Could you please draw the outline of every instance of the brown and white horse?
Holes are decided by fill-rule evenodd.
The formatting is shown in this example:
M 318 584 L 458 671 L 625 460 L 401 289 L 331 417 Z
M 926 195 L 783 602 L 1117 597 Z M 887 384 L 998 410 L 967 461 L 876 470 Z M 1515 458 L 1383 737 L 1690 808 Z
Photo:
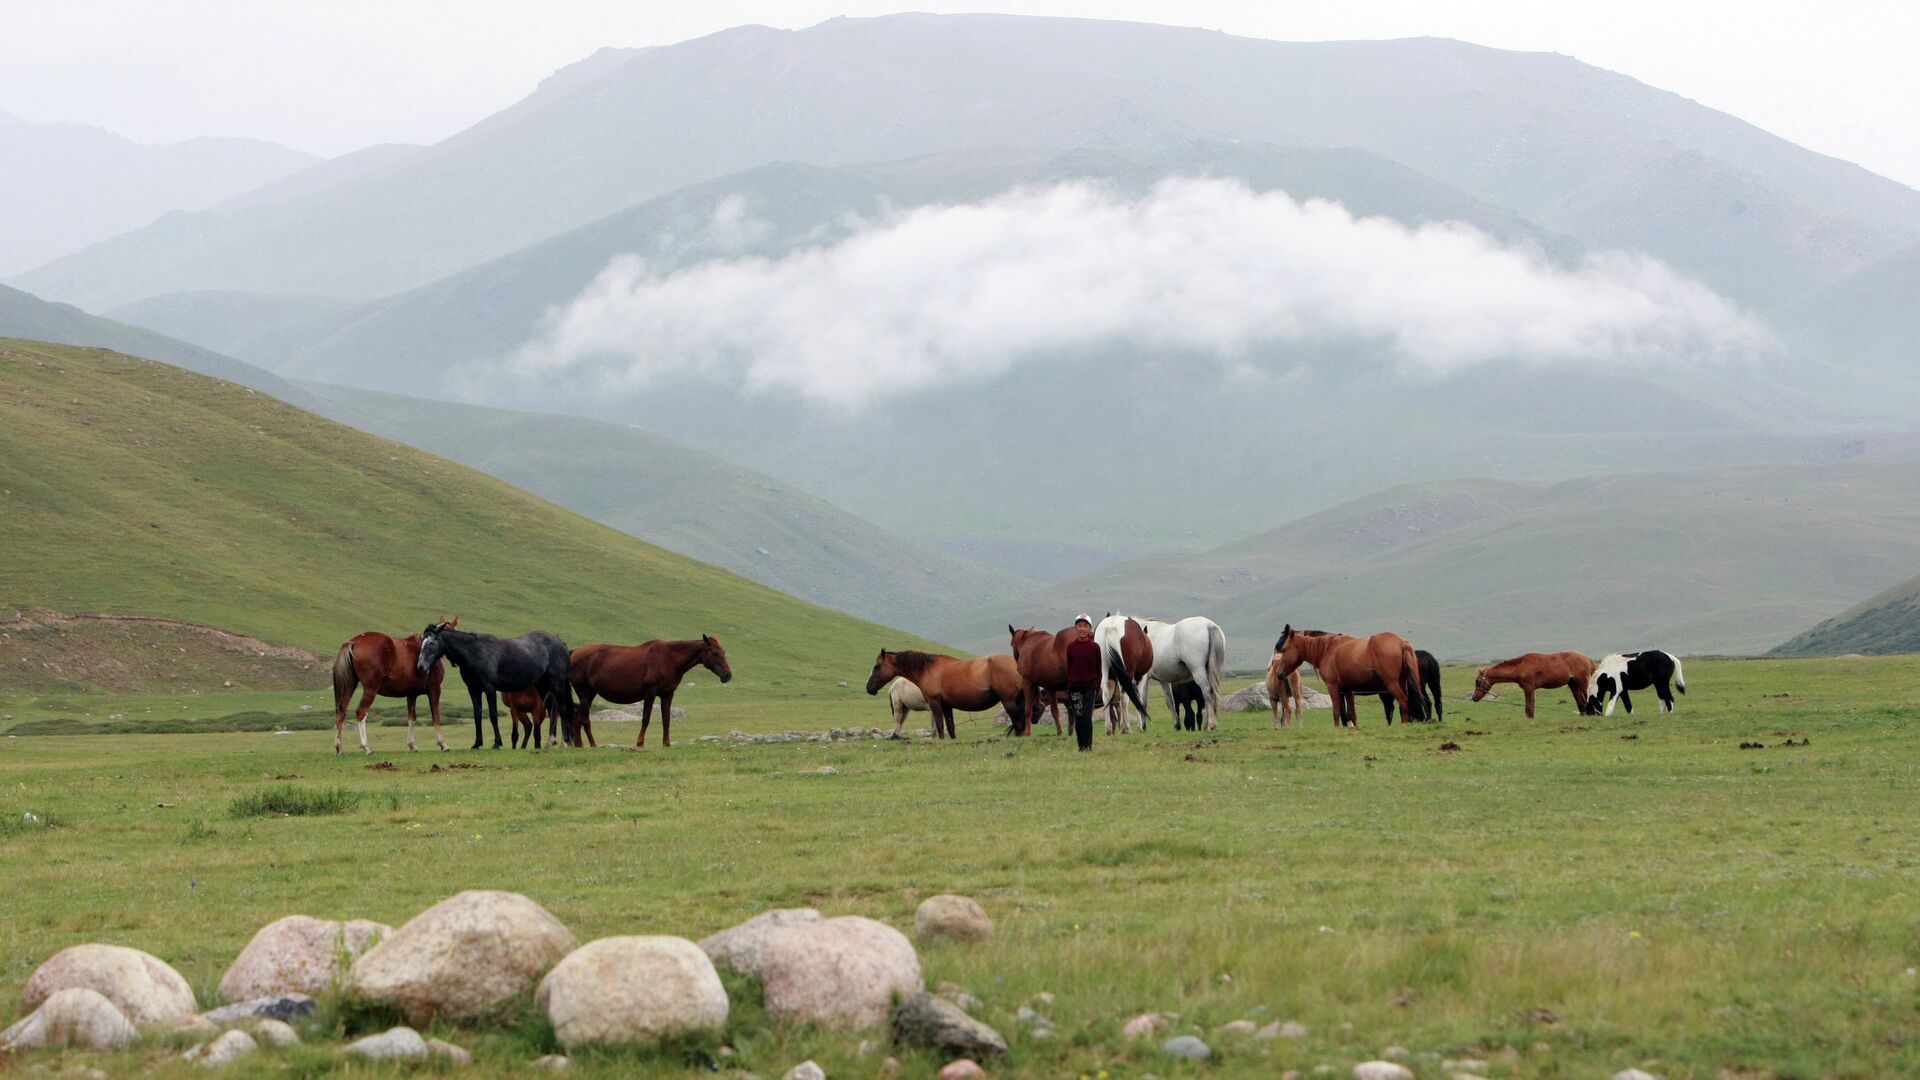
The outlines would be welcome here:
M 1363 638 L 1311 630 L 1295 630 L 1289 623 L 1276 643 L 1274 667 L 1283 676 L 1295 673 L 1303 662 L 1312 665 L 1328 690 L 1339 726 L 1357 726 L 1353 694 L 1389 694 L 1408 719 L 1424 719 L 1425 711 L 1420 692 L 1418 660 L 1411 645 L 1397 634 L 1382 632 Z
M 1588 715 L 1587 686 L 1596 666 L 1590 658 L 1580 652 L 1528 653 L 1479 669 L 1471 699 L 1476 702 L 1485 698 L 1495 684 L 1514 683 L 1523 691 L 1526 717 L 1533 718 L 1535 714 L 1535 693 L 1540 690 L 1564 686 L 1571 691 L 1577 711 L 1582 715 Z
M 732 677 L 725 651 L 718 639 L 705 634 L 699 639 L 650 641 L 636 646 L 589 644 L 571 652 L 568 679 L 579 702 L 574 745 L 579 746 L 583 735 L 588 745 L 598 746 L 591 732 L 590 709 L 595 696 L 623 706 L 643 701 L 641 725 L 635 746 L 643 746 L 656 699 L 660 704 L 662 723 L 661 745 L 670 747 L 670 726 L 673 696 L 687 673 L 696 666 L 704 666 L 726 684 Z
M 912 650 L 892 651 L 881 649 L 867 683 L 867 693 L 875 694 L 897 676 L 918 689 L 932 718 L 934 738 L 957 738 L 953 716 L 954 710 L 976 712 L 1003 706 L 1016 720 L 1028 712 L 1026 684 L 1010 656 L 992 655 L 967 659 Z
M 1075 629 L 1072 625 L 1054 633 L 1034 628 L 1017 629 L 1009 625 L 1011 650 L 1020 676 L 1033 693 L 1027 696 L 1027 707 L 1018 719 L 1015 734 L 1028 735 L 1039 712 L 1039 690 L 1065 692 L 1067 688 L 1066 661 L 1067 646 L 1074 639 Z M 1145 718 L 1147 709 L 1138 687 L 1115 650 L 1104 649 L 1106 676 L 1119 684 L 1128 699 Z
M 1121 666 L 1136 684 L 1143 682 L 1153 669 L 1155 662 L 1154 648 L 1142 623 L 1123 614 L 1109 613 L 1095 626 L 1094 639 L 1103 648 L 1103 656 L 1109 655 L 1108 650 L 1118 654 Z M 1124 696 L 1120 694 L 1117 679 L 1110 677 L 1105 688 L 1108 716 L 1107 735 L 1134 730 Z M 1139 721 L 1139 730 L 1146 731 L 1147 715 L 1142 711 Z
M 436 742 L 440 751 L 448 750 L 441 728 L 440 695 L 444 677 L 444 666 L 436 662 L 425 676 L 416 671 L 422 637 L 417 634 L 398 639 L 380 632 L 364 632 L 342 643 L 332 668 L 332 684 L 336 706 L 336 754 L 341 753 L 346 710 L 356 688 L 364 688 L 364 695 L 355 713 L 362 752 L 372 754 L 368 743 L 366 719 L 376 696 L 403 697 L 407 700 L 408 720 L 407 745 L 410 752 L 416 751 L 414 730 L 418 697 L 424 695 L 428 699 Z M 458 617 L 440 619 L 439 626 L 457 627 Z

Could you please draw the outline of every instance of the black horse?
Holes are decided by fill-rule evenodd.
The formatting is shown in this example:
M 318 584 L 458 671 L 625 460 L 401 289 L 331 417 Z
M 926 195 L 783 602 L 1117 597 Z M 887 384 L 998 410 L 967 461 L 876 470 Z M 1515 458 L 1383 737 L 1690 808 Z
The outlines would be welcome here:
M 570 655 L 567 645 L 550 632 L 535 631 L 510 640 L 468 632 L 436 624 L 422 631 L 418 668 L 425 673 L 443 656 L 459 672 L 470 693 L 474 710 L 475 740 L 472 749 L 480 749 L 484 744 L 480 697 L 485 693 L 495 749 L 503 746 L 498 721 L 498 692 L 531 690 L 540 694 L 549 714 L 560 718 L 566 743 L 572 743 L 574 724 L 571 693 L 568 678 Z M 540 744 L 537 726 L 533 733 L 536 748 Z
M 1205 693 L 1201 683 L 1191 680 L 1173 685 L 1172 694 L 1175 727 L 1191 732 L 1201 730 Z
M 1430 720 L 1438 722 L 1443 720 L 1443 708 L 1441 694 L 1440 666 L 1436 656 L 1424 650 L 1416 650 L 1419 675 L 1421 703 L 1424 707 L 1424 716 L 1406 718 L 1410 720 Z M 1379 694 L 1384 707 L 1386 722 L 1391 726 L 1396 714 L 1395 701 L 1390 694 Z

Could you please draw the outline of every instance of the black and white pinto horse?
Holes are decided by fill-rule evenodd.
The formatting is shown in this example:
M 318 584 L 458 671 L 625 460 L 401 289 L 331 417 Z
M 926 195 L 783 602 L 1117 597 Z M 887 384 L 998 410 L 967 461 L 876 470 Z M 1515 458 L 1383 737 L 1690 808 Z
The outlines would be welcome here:
M 1669 653 L 1659 650 L 1647 650 L 1642 652 L 1610 654 L 1597 665 L 1589 681 L 1586 696 L 1589 715 L 1600 715 L 1603 702 L 1606 716 L 1611 716 L 1615 700 L 1625 705 L 1628 715 L 1634 711 L 1629 692 L 1653 687 L 1660 700 L 1662 712 L 1673 712 L 1674 700 L 1668 684 L 1684 695 L 1686 688 L 1681 662 Z
M 572 744 L 574 725 L 571 691 L 568 679 L 570 651 L 563 641 L 553 634 L 538 630 L 509 640 L 435 624 L 422 631 L 418 667 L 424 673 L 443 656 L 459 672 L 470 693 L 474 710 L 475 738 L 472 750 L 484 746 L 480 697 L 484 692 L 493 732 L 493 748 L 503 747 L 498 721 L 498 692 L 533 690 L 540 695 L 549 715 L 560 718 L 565 744 Z M 541 744 L 538 726 L 532 732 L 536 748 Z

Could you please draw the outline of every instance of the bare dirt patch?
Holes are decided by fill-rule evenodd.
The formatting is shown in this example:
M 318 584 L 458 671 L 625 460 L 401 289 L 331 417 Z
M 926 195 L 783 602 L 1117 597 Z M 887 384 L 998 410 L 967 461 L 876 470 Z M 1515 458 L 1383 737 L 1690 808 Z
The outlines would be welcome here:
M 67 614 L 35 607 L 0 620 L 0 667 L 9 685 L 31 691 L 91 689 L 112 692 L 137 692 L 156 689 L 213 690 L 234 687 L 260 690 L 305 689 L 325 686 L 326 662 L 317 654 L 212 626 L 161 618 L 93 613 Z

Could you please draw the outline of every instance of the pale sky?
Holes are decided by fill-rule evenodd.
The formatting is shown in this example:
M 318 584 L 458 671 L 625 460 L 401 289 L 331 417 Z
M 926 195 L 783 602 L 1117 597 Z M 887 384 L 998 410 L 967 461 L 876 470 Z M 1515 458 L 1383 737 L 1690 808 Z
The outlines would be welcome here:
M 1920 187 L 1920 4 L 1909 0 L 1183 0 L 1001 0 L 997 3 L 714 0 L 163 0 L 0 0 L 0 109 L 28 119 L 86 122 L 152 143 L 202 135 L 251 135 L 328 156 L 379 142 L 435 142 L 522 97 L 550 72 L 601 47 L 672 43 L 748 22 L 798 29 L 837 15 L 983 10 L 1111 18 L 1205 27 L 1253 37 L 1305 40 L 1446 36 L 1496 47 L 1565 53 L 1729 112 L 1800 144 Z

